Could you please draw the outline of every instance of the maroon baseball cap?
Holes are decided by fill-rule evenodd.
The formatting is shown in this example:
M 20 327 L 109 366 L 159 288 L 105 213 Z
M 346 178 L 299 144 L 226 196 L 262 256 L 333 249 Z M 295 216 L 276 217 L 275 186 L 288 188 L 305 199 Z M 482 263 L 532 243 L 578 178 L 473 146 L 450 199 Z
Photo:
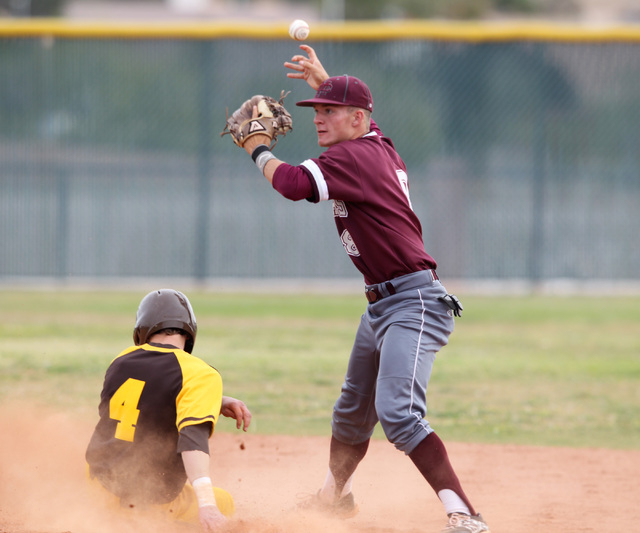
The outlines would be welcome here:
M 316 104 L 323 104 L 351 106 L 373 111 L 373 99 L 370 91 L 367 85 L 361 79 L 344 74 L 346 75 L 331 77 L 325 80 L 318 88 L 315 98 L 298 102 L 295 104 L 298 106 L 305 106 L 310 107 Z

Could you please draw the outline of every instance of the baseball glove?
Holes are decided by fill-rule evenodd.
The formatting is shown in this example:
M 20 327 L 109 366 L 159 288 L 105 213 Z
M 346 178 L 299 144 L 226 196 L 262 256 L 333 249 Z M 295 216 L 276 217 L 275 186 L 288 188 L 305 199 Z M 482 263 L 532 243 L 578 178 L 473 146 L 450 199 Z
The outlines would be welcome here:
M 292 129 L 292 119 L 290 114 L 282 105 L 287 93 L 282 90 L 279 101 L 269 96 L 256 95 L 244 102 L 230 117 L 227 112 L 226 126 L 220 135 L 230 134 L 237 146 L 242 147 L 248 138 L 256 134 L 267 135 L 270 139 L 270 149 L 277 143 L 279 134 L 283 136 Z M 258 107 L 258 118 L 253 118 L 253 106 Z

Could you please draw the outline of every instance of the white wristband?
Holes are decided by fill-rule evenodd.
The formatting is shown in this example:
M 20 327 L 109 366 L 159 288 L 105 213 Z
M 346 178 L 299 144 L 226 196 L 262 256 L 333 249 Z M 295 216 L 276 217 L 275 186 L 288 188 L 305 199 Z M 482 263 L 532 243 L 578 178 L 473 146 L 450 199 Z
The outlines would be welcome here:
M 200 508 L 207 506 L 217 506 L 214 493 L 211 479 L 208 477 L 201 477 L 191 482 Z
M 264 174 L 264 169 L 268 161 L 276 158 L 271 151 L 264 151 L 258 155 L 255 162 L 260 171 Z

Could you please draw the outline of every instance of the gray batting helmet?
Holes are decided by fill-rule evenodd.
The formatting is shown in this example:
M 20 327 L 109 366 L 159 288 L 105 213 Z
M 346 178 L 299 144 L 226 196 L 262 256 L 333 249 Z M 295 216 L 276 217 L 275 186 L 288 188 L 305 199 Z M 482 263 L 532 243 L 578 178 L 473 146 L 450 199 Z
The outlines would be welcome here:
M 188 299 L 183 293 L 170 289 L 162 289 L 153 291 L 146 295 L 140 303 L 137 313 L 136 323 L 133 334 L 134 344 L 139 345 L 146 344 L 152 335 L 164 329 L 171 328 L 183 330 L 188 336 L 184 350 L 191 353 L 195 342 L 197 331 L 197 325 L 195 315 Z

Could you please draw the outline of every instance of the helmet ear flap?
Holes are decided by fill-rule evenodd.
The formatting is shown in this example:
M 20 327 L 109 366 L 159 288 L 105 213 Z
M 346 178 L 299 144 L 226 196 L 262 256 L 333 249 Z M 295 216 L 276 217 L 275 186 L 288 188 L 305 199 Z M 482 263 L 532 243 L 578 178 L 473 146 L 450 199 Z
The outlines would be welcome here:
M 141 327 L 136 324 L 136 325 L 133 332 L 133 340 L 135 345 L 140 345 L 145 344 L 150 336 L 145 333 L 147 332 L 143 332 Z
M 188 335 L 187 338 L 185 345 L 184 351 L 189 352 L 187 353 L 192 353 L 194 345 L 194 341 L 190 335 Z
M 194 312 L 188 299 L 183 293 L 170 289 L 161 289 L 149 293 L 141 301 L 137 312 L 136 323 L 133 334 L 134 345 L 141 345 L 147 343 L 152 336 L 160 330 L 170 328 L 183 330 L 187 336 L 185 351 L 192 353 L 197 333 L 197 324 Z

